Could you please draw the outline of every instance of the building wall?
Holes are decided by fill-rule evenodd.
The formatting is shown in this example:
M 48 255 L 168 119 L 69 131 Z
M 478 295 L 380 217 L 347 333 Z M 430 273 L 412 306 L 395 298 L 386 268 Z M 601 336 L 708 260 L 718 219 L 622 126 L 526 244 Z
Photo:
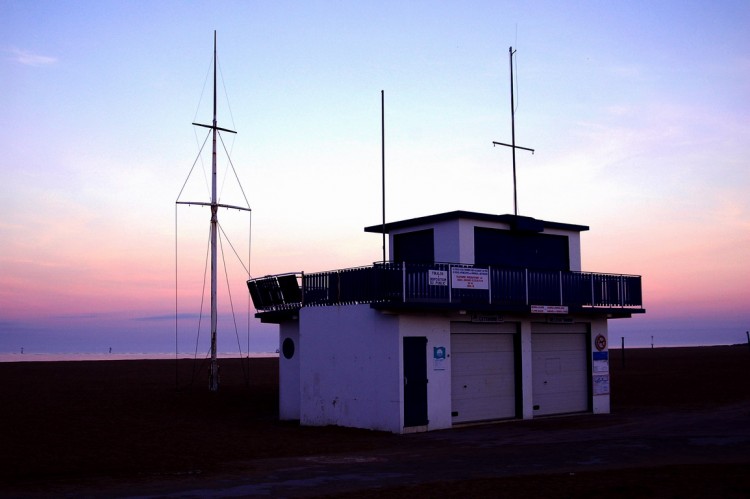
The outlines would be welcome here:
M 401 399 L 402 386 L 398 316 L 381 314 L 363 304 L 337 307 L 308 307 L 300 310 L 300 422 L 304 425 L 337 425 L 395 432 L 400 432 L 403 409 Z
M 389 248 L 394 248 L 394 235 L 428 229 L 433 229 L 434 239 L 434 261 L 441 262 L 475 264 L 474 227 L 481 227 L 505 230 L 510 230 L 510 225 L 501 223 L 481 222 L 471 219 L 457 219 L 432 224 L 418 225 L 404 229 L 394 231 L 389 234 Z M 581 271 L 581 256 L 580 233 L 575 231 L 567 231 L 556 229 L 544 229 L 543 234 L 559 235 L 566 236 L 568 240 L 570 271 Z
M 303 353 L 300 348 L 299 333 L 299 321 L 294 320 L 281 323 L 279 331 L 279 412 L 280 420 L 300 420 L 300 363 Z M 287 340 L 293 341 L 294 353 L 291 358 L 286 358 L 284 354 L 284 343 Z
M 280 350 L 286 337 L 292 339 L 297 347 L 291 360 L 280 354 L 280 419 L 299 419 L 302 425 L 333 425 L 365 428 L 399 433 L 450 428 L 452 423 L 451 321 L 468 321 L 471 317 L 460 313 L 444 314 L 411 313 L 393 314 L 381 313 L 364 304 L 336 307 L 311 307 L 300 310 L 300 321 L 281 324 Z M 428 424 L 424 427 L 404 428 L 403 337 L 427 337 L 427 376 Z M 607 320 L 573 316 L 574 322 L 587 323 L 590 331 L 591 373 L 591 408 L 594 413 L 610 412 L 608 344 L 604 351 L 608 361 L 603 363 L 601 352 L 597 349 L 596 338 L 601 335 L 608 343 Z M 533 376 L 532 323 L 546 320 L 542 315 L 504 317 L 505 321 L 518 322 L 520 374 L 519 386 L 521 391 L 520 414 L 523 419 L 533 419 Z M 435 358 L 435 348 L 446 350 L 446 359 Z

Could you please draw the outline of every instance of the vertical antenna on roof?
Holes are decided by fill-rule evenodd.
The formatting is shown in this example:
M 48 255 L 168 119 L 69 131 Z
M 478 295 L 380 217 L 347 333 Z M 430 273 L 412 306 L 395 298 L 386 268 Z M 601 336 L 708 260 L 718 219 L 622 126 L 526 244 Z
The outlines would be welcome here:
M 516 149 L 522 149 L 530 151 L 534 154 L 534 149 L 518 146 L 515 143 L 515 129 L 514 116 L 515 112 L 514 95 L 513 64 L 513 56 L 515 53 L 511 46 L 509 48 L 511 91 L 511 114 L 512 136 L 512 143 L 509 144 L 493 141 L 493 145 L 500 145 L 510 147 L 512 151 L 513 179 L 514 207 L 514 215 L 518 216 L 516 177 L 516 154 L 515 156 Z
M 381 156 L 382 166 L 381 170 L 382 184 L 382 261 L 386 262 L 386 234 L 385 225 L 386 221 L 385 208 L 385 137 L 384 114 L 384 91 L 381 89 Z

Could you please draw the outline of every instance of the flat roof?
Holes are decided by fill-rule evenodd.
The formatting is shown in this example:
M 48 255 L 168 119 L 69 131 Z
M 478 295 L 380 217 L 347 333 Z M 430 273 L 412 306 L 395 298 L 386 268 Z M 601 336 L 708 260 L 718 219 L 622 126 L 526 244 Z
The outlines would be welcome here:
M 508 224 L 512 229 L 524 231 L 539 232 L 545 229 L 554 229 L 578 232 L 589 230 L 588 226 L 540 220 L 528 217 L 509 214 L 497 215 L 459 210 L 399 221 L 382 224 L 365 227 L 365 232 L 382 233 L 385 228 L 386 233 L 397 230 L 418 226 L 459 219 L 466 219 L 478 221 Z

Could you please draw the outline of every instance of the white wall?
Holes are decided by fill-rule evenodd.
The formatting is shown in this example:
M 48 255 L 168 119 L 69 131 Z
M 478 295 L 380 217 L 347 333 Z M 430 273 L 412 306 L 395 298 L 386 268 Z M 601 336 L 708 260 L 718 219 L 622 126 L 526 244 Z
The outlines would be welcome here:
M 299 420 L 304 425 L 334 425 L 366 428 L 400 433 L 404 431 L 403 340 L 405 336 L 426 337 L 427 384 L 429 430 L 451 428 L 451 379 L 450 360 L 435 364 L 434 348 L 443 346 L 450 351 L 450 323 L 446 316 L 406 314 L 396 315 L 383 314 L 364 304 L 338 307 L 317 307 L 303 308 L 300 312 L 299 351 Z M 294 391 L 293 383 L 287 382 L 282 388 Z M 284 407 L 293 408 L 284 394 Z M 293 362 L 284 363 L 292 371 Z
M 609 352 L 608 323 L 606 319 L 593 319 L 591 323 L 591 343 L 590 352 L 598 352 L 595 341 L 598 335 L 602 335 L 606 340 L 607 345 L 604 350 L 609 358 Z M 610 402 L 610 395 L 609 391 L 605 394 L 596 395 L 597 388 L 594 386 L 593 404 L 592 409 L 594 414 L 609 414 L 611 409 Z M 601 381 L 606 381 L 608 386 L 611 381 L 609 368 L 607 367 L 607 372 L 592 372 L 593 380 L 600 376 L 606 376 L 606 380 L 600 377 Z M 610 358 L 607 363 L 608 367 L 612 359 Z M 592 363 L 592 371 L 596 368 Z
M 280 358 L 280 412 L 282 419 L 299 419 L 302 425 L 334 425 L 365 428 L 400 433 L 404 432 L 403 337 L 427 337 L 428 423 L 424 430 L 444 429 L 452 426 L 450 319 L 466 320 L 466 316 L 451 314 L 385 314 L 363 304 L 337 307 L 311 307 L 300 310 L 300 321 L 281 324 L 280 349 L 284 338 L 296 339 L 297 348 L 293 359 Z M 520 322 L 522 413 L 524 419 L 534 418 L 533 412 L 531 321 L 543 317 L 509 316 L 505 319 Z M 598 351 L 594 342 L 599 334 L 607 338 L 607 320 L 578 317 L 575 322 L 591 322 L 591 352 Z M 610 393 L 603 393 L 592 396 L 593 413 L 610 413 Z M 446 347 L 448 356 L 443 363 L 435 363 L 434 347 Z M 591 376 L 609 376 L 609 372 L 592 372 Z
M 279 327 L 279 412 L 280 420 L 296 420 L 300 419 L 300 360 L 304 353 L 300 350 L 299 331 L 299 322 L 295 320 L 281 323 Z M 286 359 L 283 354 L 282 346 L 285 339 L 290 338 L 294 343 L 295 347 L 294 355 L 290 359 Z
M 401 356 L 398 326 L 398 316 L 382 314 L 364 304 L 336 307 L 307 307 L 300 310 L 300 370 L 301 384 L 300 423 L 306 425 L 335 425 L 401 432 L 402 409 L 401 405 Z

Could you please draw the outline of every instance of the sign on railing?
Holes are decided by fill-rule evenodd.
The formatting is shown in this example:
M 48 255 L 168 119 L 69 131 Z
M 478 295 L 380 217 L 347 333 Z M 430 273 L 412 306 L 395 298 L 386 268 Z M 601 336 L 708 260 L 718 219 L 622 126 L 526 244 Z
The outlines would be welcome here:
M 463 267 L 453 267 L 451 271 L 451 284 L 453 288 L 462 289 L 478 289 L 489 290 L 489 269 L 485 268 Z

